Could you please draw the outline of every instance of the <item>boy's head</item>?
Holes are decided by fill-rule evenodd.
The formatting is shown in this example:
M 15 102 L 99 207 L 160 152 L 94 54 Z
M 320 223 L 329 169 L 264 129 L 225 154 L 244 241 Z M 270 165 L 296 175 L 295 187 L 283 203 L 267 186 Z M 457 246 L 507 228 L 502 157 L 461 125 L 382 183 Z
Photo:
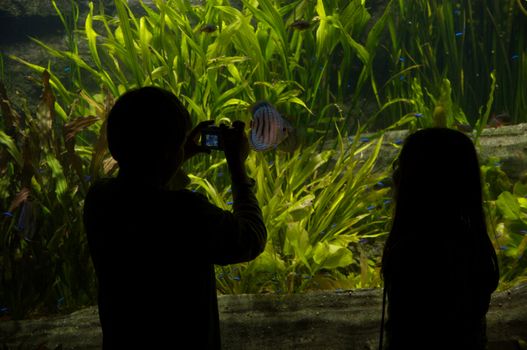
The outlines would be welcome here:
M 175 95 L 168 91 L 157 87 L 144 87 L 128 91 L 117 99 L 109 114 L 107 124 L 107 136 L 110 153 L 118 162 L 121 170 L 133 175 L 146 174 L 159 178 L 166 182 L 181 164 L 183 157 L 183 146 L 186 140 L 186 136 L 191 128 L 191 120 L 188 112 Z

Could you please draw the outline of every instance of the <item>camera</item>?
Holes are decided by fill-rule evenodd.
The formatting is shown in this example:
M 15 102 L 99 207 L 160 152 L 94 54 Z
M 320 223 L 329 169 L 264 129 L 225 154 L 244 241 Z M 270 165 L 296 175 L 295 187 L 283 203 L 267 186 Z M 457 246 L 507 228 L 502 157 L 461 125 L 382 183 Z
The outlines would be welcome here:
M 210 149 L 219 150 L 223 150 L 223 145 L 222 132 L 220 129 L 220 127 L 212 125 L 205 128 L 201 131 L 201 145 Z

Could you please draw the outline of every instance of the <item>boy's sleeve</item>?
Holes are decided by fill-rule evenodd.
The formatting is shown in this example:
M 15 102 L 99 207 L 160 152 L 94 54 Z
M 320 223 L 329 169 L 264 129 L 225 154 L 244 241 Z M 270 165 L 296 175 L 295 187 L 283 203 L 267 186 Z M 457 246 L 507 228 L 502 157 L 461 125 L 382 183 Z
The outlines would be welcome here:
M 253 260 L 264 250 L 267 238 L 267 232 L 264 223 L 261 210 L 253 192 L 254 182 L 252 178 L 248 183 L 232 183 L 233 207 L 232 212 L 218 208 L 210 203 L 205 198 L 201 199 L 207 203 L 201 203 L 207 207 L 203 216 L 203 223 L 208 233 L 206 236 L 208 240 L 206 244 L 212 258 L 211 263 L 220 265 L 224 265 Z

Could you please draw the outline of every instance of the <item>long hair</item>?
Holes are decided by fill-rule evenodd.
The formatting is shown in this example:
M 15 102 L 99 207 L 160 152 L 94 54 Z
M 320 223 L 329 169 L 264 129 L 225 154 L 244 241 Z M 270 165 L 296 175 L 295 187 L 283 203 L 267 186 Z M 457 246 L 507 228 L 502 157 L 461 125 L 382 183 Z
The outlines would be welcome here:
M 469 261 L 468 273 L 475 273 L 479 285 L 490 293 L 497 288 L 499 274 L 496 254 L 488 235 L 483 206 L 481 177 L 477 155 L 472 141 L 464 134 L 455 130 L 443 128 L 430 128 L 418 131 L 407 137 L 395 165 L 393 174 L 395 207 L 391 230 L 385 244 L 382 262 L 382 273 L 386 286 L 390 286 L 393 278 L 400 269 L 397 265 L 409 255 L 415 254 L 417 250 L 425 251 L 422 256 L 424 261 L 415 262 L 424 266 L 442 266 L 437 260 L 445 261 L 461 256 L 464 261 Z

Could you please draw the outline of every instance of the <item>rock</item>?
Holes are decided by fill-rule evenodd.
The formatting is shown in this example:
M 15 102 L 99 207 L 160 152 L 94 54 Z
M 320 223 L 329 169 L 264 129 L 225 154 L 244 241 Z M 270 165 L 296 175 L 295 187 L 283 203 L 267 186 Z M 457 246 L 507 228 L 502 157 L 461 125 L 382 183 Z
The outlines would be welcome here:
M 38 17 L 56 16 L 56 12 L 50 0 L 36 0 L 32 1 L 22 0 L 0 0 L 0 17 L 25 17 L 40 16 Z M 71 11 L 71 0 L 55 0 L 57 5 L 60 9 L 64 9 L 64 11 Z
M 515 125 L 510 125 L 497 128 L 487 128 L 482 131 L 477 149 L 480 160 L 480 164 L 485 164 L 492 158 L 497 158 L 501 168 L 509 177 L 513 181 L 521 180 L 526 175 L 527 163 L 527 124 L 519 124 Z M 376 171 L 382 171 L 387 169 L 391 169 L 392 164 L 399 152 L 400 147 L 395 145 L 401 143 L 409 133 L 405 130 L 399 130 L 395 131 L 390 131 L 385 133 L 382 146 L 375 168 Z M 365 150 L 360 156 L 366 159 L 371 153 L 373 146 Z M 466 134 L 472 138 L 474 134 Z M 331 145 L 331 141 L 325 145 Z
M 364 350 L 377 348 L 380 325 L 382 302 L 382 291 L 378 289 L 360 289 L 340 292 L 328 291 L 289 295 L 227 295 L 219 297 L 219 304 L 223 350 L 258 350 L 297 349 L 322 350 L 359 349 Z M 5 321 L 0 323 L 0 344 L 6 344 L 8 349 L 35 350 L 38 345 L 44 343 L 50 350 L 62 344 L 62 350 L 79 349 L 100 349 L 101 336 L 96 307 L 90 307 L 68 315 L 51 317 L 37 320 Z M 487 315 L 489 346 L 489 350 L 500 350 L 517 349 L 518 340 L 527 338 L 527 283 L 493 295 L 489 311 Z
M 516 125 L 504 126 L 497 128 L 489 128 L 483 130 L 480 145 L 480 159 L 484 162 L 492 157 L 498 158 L 502 169 L 511 179 L 519 180 L 524 178 L 527 167 L 527 124 L 518 124 Z

